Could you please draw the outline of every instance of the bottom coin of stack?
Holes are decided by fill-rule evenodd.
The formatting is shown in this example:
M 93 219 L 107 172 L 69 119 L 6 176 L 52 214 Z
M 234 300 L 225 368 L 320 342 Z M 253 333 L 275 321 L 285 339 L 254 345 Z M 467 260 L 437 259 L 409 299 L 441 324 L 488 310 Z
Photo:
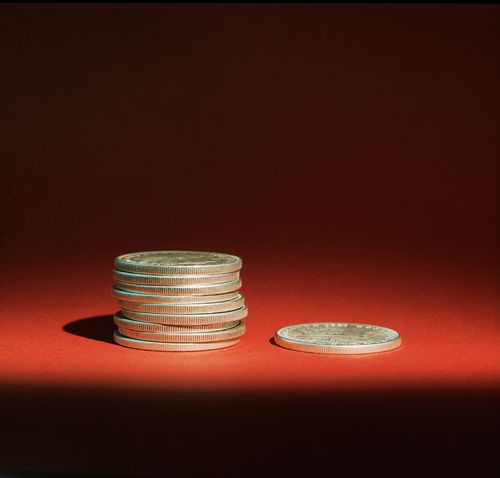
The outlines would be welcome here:
M 114 321 L 118 328 L 114 335 L 115 341 L 121 345 L 138 349 L 160 351 L 195 351 L 221 349 L 237 344 L 245 331 L 244 318 L 249 314 L 242 295 L 238 293 L 241 283 L 239 272 L 241 268 L 241 258 L 226 254 L 188 251 L 151 251 L 123 255 L 116 258 L 113 276 L 117 282 L 112 289 L 112 295 L 118 300 L 121 310 L 115 314 Z

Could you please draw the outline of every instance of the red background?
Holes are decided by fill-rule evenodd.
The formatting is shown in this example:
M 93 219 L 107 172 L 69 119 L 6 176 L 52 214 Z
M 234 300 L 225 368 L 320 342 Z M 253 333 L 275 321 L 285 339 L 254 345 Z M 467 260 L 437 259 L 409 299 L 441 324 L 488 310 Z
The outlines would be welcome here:
M 129 475 L 149 475 L 218 469 L 293 470 L 327 462 L 344 463 L 410 464 L 414 462 L 489 465 L 498 451 L 493 435 L 498 426 L 498 400 L 500 392 L 498 266 L 500 8 L 496 6 L 447 5 L 210 5 L 9 6 L 0 6 L 2 126 L 2 344 L 0 348 L 0 397 L 2 428 L 0 470 Z M 244 291 L 249 308 L 248 331 L 239 345 L 223 351 L 182 354 L 153 353 L 126 349 L 112 343 L 112 313 L 118 307 L 110 296 L 112 259 L 120 253 L 158 249 L 216 250 L 242 256 Z M 272 344 L 273 331 L 284 325 L 312 321 L 364 322 L 396 328 L 402 335 L 403 347 L 391 352 L 360 357 L 324 356 L 287 351 Z

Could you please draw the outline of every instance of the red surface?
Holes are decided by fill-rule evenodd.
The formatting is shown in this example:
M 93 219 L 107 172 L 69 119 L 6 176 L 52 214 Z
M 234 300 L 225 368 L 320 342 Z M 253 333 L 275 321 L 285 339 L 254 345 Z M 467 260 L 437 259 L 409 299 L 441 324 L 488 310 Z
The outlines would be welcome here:
M 12 270 L 13 280 L 2 288 L 8 300 L 2 306 L 4 336 L 9 338 L 0 351 L 3 383 L 101 387 L 118 386 L 174 390 L 204 390 L 349 389 L 443 387 L 499 387 L 500 367 L 497 347 L 500 336 L 497 278 L 484 272 L 436 265 L 431 266 L 406 259 L 399 264 L 342 256 L 311 251 L 308 256 L 295 257 L 296 251 L 291 249 L 279 257 L 266 259 L 244 255 L 243 288 L 250 311 L 247 321 L 248 331 L 238 346 L 222 351 L 187 353 L 152 353 L 121 348 L 111 343 L 112 320 L 109 316 L 118 306 L 110 296 L 112 260 L 101 259 L 89 264 L 70 258 L 53 266 L 46 266 L 21 277 Z M 314 355 L 285 350 L 270 343 L 275 330 L 285 325 L 313 321 L 342 321 L 378 324 L 400 330 L 404 346 L 391 352 L 355 357 Z
M 223 453 L 228 468 L 251 465 L 287 468 L 276 456 L 295 456 L 292 468 L 309 470 L 317 455 L 345 459 L 345 463 L 382 462 L 389 450 L 394 463 L 487 464 L 493 462 L 500 390 L 498 265 L 499 91 L 495 80 L 499 72 L 500 9 L 495 6 L 242 6 L 71 6 L 2 6 L 0 17 L 4 127 L 2 182 L 2 345 L 0 349 L 0 401 L 3 430 L 0 470 L 155 476 L 179 471 L 185 459 L 198 474 L 214 469 L 213 457 Z M 157 249 L 216 250 L 242 256 L 244 291 L 249 308 L 248 331 L 238 346 L 227 350 L 179 354 L 135 351 L 112 344 L 112 314 L 117 308 L 110 294 L 113 257 L 124 252 Z M 399 350 L 366 356 L 323 356 L 283 350 L 270 342 L 277 327 L 308 321 L 342 321 L 372 323 L 398 329 L 404 342 Z

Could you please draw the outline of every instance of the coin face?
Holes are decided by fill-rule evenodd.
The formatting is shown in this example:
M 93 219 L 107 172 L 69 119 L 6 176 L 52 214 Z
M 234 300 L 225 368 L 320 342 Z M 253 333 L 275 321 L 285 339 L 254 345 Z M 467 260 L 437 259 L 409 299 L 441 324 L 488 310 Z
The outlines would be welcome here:
M 219 274 L 237 271 L 241 269 L 242 265 L 242 261 L 239 257 L 227 254 L 212 252 L 184 251 L 146 251 L 126 254 L 119 256 L 115 259 L 115 268 L 120 271 L 144 273 L 148 274 L 175 275 Z
M 388 328 L 365 324 L 345 323 L 309 323 L 285 327 L 277 331 L 275 335 L 275 342 L 282 347 L 300 351 L 329 354 L 362 354 L 386 351 L 399 347 L 401 343 L 401 338 L 398 332 Z

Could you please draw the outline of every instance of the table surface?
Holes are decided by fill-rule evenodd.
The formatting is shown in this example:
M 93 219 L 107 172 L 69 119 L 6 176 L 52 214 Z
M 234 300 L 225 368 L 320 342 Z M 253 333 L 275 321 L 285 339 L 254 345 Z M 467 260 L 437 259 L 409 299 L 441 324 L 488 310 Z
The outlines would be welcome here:
M 89 438 L 97 446 L 99 433 L 110 434 L 108 426 L 95 421 L 97 416 L 127 417 L 127 424 L 114 425 L 114 433 L 134 433 L 145 428 L 154 435 L 158 423 L 168 423 L 177 445 L 187 422 L 202 413 L 219 417 L 210 427 L 230 426 L 235 414 L 249 428 L 252 419 L 260 423 L 271 412 L 289 414 L 299 423 L 309 414 L 322 413 L 323 425 L 334 419 L 326 411 L 333 402 L 371 427 L 387 413 L 395 424 L 394 412 L 414 427 L 423 416 L 447 416 L 452 423 L 461 415 L 460 430 L 484 435 L 492 424 L 476 413 L 492 414 L 500 391 L 499 322 L 500 303 L 494 271 L 465 264 L 383 257 L 376 260 L 356 254 L 311 254 L 301 258 L 283 256 L 272 259 L 249 254 L 244 258 L 243 289 L 249 309 L 248 330 L 238 346 L 218 351 L 182 353 L 145 352 L 122 347 L 112 342 L 114 299 L 110 296 L 112 257 L 92 260 L 71 257 L 59 262 L 12 268 L 3 288 L 2 321 L 3 340 L 0 355 L 1 386 L 9 411 L 13 435 L 25 441 L 28 433 L 40 439 L 42 449 L 54 446 L 65 449 L 57 432 L 46 432 L 68 420 L 72 423 L 66 434 Z M 397 350 L 369 355 L 347 356 L 310 354 L 283 349 L 272 343 L 273 332 L 284 325 L 316 321 L 338 321 L 376 324 L 399 330 L 403 345 Z M 111 472 L 102 466 L 103 458 L 58 462 L 47 454 L 27 460 L 37 469 Z M 15 439 L 8 448 L 13 469 L 27 457 L 15 450 Z M 248 416 L 240 410 L 243 404 L 252 412 Z M 45 438 L 34 433 L 35 422 Z M 91 431 L 86 428 L 88 420 L 95 424 Z M 336 411 L 335 421 L 345 420 Z
M 81 264 L 73 260 L 70 268 L 65 262 L 27 272 L 20 279 L 13 270 L 3 286 L 5 300 L 2 305 L 3 335 L 10 339 L 4 341 L 0 350 L 2 382 L 63 385 L 152 387 L 156 389 L 192 389 L 271 390 L 297 388 L 317 389 L 430 387 L 443 385 L 460 387 L 495 386 L 500 384 L 499 350 L 500 328 L 498 320 L 500 303 L 494 276 L 477 271 L 458 270 L 460 266 L 432 267 L 410 262 L 395 264 L 360 263 L 361 259 L 344 259 L 311 255 L 308 262 L 294 264 L 295 258 L 283 258 L 274 262 L 246 261 L 241 274 L 248 308 L 247 332 L 237 346 L 217 351 L 182 353 L 158 353 L 128 349 L 114 344 L 112 338 L 112 313 L 119 308 L 110 295 L 112 260 Z M 273 333 L 280 327 L 305 322 L 348 322 L 373 324 L 392 328 L 400 332 L 403 344 L 399 349 L 384 353 L 354 356 L 308 354 L 287 350 L 272 344 Z
M 312 475 L 315 468 L 352 468 L 362 463 L 407 471 L 417 464 L 474 465 L 497 463 L 500 395 L 498 208 L 500 92 L 496 81 L 499 71 L 500 10 L 497 5 L 121 5 L 10 5 L 1 6 L 0 31 L 3 66 L 0 84 L 4 122 L 0 170 L 1 324 L 0 363 L 0 472 L 38 472 L 116 476 L 179 476 L 187 468 L 199 476 L 224 469 L 232 476 L 247 470 Z M 191 353 L 157 353 L 127 349 L 112 343 L 112 315 L 118 308 L 110 293 L 113 258 L 125 252 L 162 249 L 215 250 L 243 257 L 243 289 L 248 305 L 247 333 L 238 345 L 226 350 Z M 271 343 L 277 328 L 291 324 L 320 321 L 360 322 L 390 327 L 400 332 L 403 346 L 390 352 L 360 356 L 327 356 L 289 351 Z

